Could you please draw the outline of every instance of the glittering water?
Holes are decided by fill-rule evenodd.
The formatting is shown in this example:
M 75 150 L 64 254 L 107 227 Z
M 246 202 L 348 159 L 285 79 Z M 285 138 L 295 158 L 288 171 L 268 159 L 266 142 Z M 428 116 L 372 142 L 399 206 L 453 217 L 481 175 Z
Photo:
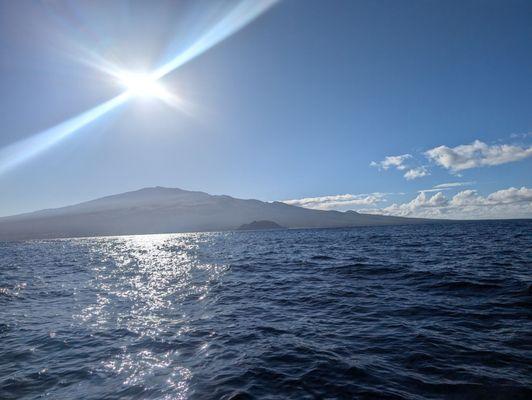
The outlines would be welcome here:
M 473 398 L 532 399 L 532 221 L 509 221 L 439 225 L 384 227 L 350 229 L 157 235 L 0 243 L 0 398 L 5 399 L 122 399 L 216 399 L 220 398 L 303 399 L 319 398 L 406 399 Z

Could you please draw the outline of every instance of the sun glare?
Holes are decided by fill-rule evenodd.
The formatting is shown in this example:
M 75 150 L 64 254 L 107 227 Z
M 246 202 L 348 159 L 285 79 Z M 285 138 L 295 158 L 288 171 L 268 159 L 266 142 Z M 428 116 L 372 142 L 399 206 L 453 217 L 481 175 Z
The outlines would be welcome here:
M 122 85 L 125 86 L 129 94 L 136 97 L 155 97 L 164 99 L 169 95 L 165 88 L 159 83 L 157 79 L 148 74 L 134 73 L 125 72 L 119 76 L 119 80 Z

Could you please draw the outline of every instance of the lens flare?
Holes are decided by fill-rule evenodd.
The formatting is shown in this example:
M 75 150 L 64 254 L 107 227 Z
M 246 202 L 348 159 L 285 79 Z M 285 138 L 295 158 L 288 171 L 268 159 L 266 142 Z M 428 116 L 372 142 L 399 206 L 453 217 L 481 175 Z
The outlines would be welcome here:
M 254 20 L 278 2 L 278 0 L 266 0 L 260 1 L 253 0 L 249 1 L 242 1 L 235 6 L 222 18 L 195 41 L 188 48 L 154 71 L 152 75 L 155 79 L 159 79 L 205 52 L 222 41 L 234 34 Z
M 0 174 L 27 160 L 57 143 L 71 134 L 78 130 L 119 106 L 129 99 L 129 95 L 126 92 L 81 114 L 49 129 L 41 132 L 30 137 L 0 149 Z
M 137 97 L 150 97 L 159 98 L 172 107 L 181 109 L 184 104 L 183 100 L 168 92 L 159 81 L 161 78 L 197 57 L 249 24 L 279 1 L 277 0 L 243 0 L 238 2 L 221 18 L 195 40 L 192 44 L 151 73 L 145 74 L 122 72 L 107 62 L 103 63 L 102 69 L 107 70 L 125 87 L 126 91 L 118 96 L 60 124 L 20 141 L 0 149 L 0 174 L 22 162 L 27 160 L 45 150 L 132 98 Z
M 133 97 L 154 97 L 164 99 L 169 97 L 169 93 L 158 80 L 154 78 L 149 74 L 124 72 L 119 74 L 119 81 L 126 89 L 128 94 Z

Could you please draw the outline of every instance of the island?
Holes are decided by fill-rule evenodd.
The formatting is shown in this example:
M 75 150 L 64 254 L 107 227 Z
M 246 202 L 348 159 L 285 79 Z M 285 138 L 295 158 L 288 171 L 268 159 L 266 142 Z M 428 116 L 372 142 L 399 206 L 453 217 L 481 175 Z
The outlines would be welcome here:
M 265 230 L 282 229 L 286 229 L 286 228 L 272 221 L 266 220 L 261 220 L 259 221 L 254 221 L 250 223 L 241 225 L 237 230 Z

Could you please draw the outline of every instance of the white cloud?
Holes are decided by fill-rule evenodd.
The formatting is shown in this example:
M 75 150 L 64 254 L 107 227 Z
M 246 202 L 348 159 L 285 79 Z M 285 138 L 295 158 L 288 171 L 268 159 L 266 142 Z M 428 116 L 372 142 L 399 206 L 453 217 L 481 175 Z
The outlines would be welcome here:
M 436 185 L 429 189 L 425 189 L 417 191 L 419 192 L 423 192 L 427 193 L 432 192 L 436 192 L 450 190 L 454 189 L 458 187 L 469 186 L 475 184 L 475 182 L 453 182 L 451 183 L 445 183 Z
M 378 193 L 364 194 L 347 194 L 316 197 L 288 200 L 283 200 L 284 203 L 301 207 L 324 210 L 343 209 L 347 209 L 356 206 L 370 206 L 375 205 L 380 202 L 386 201 L 385 198 L 386 193 Z
M 453 182 L 451 183 L 445 183 L 436 185 L 432 188 L 437 189 L 444 189 L 458 187 L 465 186 L 469 186 L 475 184 L 475 182 Z
M 493 166 L 522 160 L 532 156 L 532 146 L 528 145 L 506 144 L 495 144 L 489 145 L 479 140 L 476 140 L 470 144 L 460 145 L 452 148 L 444 145 L 439 146 L 428 150 L 423 153 L 427 159 L 444 168 L 451 171 L 456 176 L 461 176 L 459 172 L 468 169 L 489 166 Z M 403 175 L 405 179 L 411 180 L 431 175 L 428 166 L 416 163 L 411 154 L 404 154 L 395 156 L 387 156 L 381 161 L 371 161 L 370 166 L 385 170 L 392 168 L 402 171 L 405 171 Z M 529 131 L 528 133 L 516 134 L 511 135 L 512 138 L 521 138 L 526 139 L 532 135 Z M 462 186 L 461 182 L 453 186 L 442 186 L 441 189 L 448 189 L 455 186 Z M 425 192 L 436 191 L 428 188 Z M 444 185 L 454 185 L 452 184 L 441 184 Z
M 532 202 L 532 189 L 530 189 L 523 187 L 519 189 L 513 187 L 505 190 L 500 190 L 491 194 L 487 198 L 488 202 L 502 204 L 508 204 L 519 201 L 520 202 Z
M 383 160 L 378 162 L 372 161 L 369 166 L 380 168 L 378 169 L 387 170 L 392 167 L 398 170 L 402 171 L 406 170 L 403 176 L 408 180 L 411 180 L 426 176 L 430 174 L 425 166 L 416 167 L 412 167 L 407 164 L 407 160 L 412 159 L 412 155 L 408 154 L 402 154 L 404 155 L 392 156 L 386 156 Z
M 358 211 L 389 215 L 432 218 L 469 219 L 492 218 L 532 218 L 532 189 L 524 187 L 518 188 L 512 187 L 494 192 L 485 197 L 480 195 L 474 190 L 465 190 L 458 193 L 448 200 L 441 191 L 431 196 L 422 191 L 419 195 L 408 203 L 396 204 L 380 209 L 367 209 Z
M 505 144 L 499 145 L 489 145 L 476 139 L 472 144 L 462 145 L 451 148 L 443 145 L 429 150 L 424 153 L 426 157 L 442 167 L 450 170 L 456 172 L 472 168 L 487 166 L 492 166 L 517 161 L 532 156 L 532 146 L 526 147 Z
M 424 166 L 420 166 L 422 167 L 413 168 L 408 170 L 404 175 L 404 176 L 407 180 L 411 180 L 419 178 L 426 176 L 430 174 Z
M 380 168 L 387 171 L 390 167 L 394 167 L 399 170 L 403 170 L 407 168 L 405 164 L 405 161 L 413 157 L 409 154 L 402 154 L 404 155 L 392 156 L 386 156 L 384 160 L 377 162 L 373 161 L 369 164 L 371 166 Z

